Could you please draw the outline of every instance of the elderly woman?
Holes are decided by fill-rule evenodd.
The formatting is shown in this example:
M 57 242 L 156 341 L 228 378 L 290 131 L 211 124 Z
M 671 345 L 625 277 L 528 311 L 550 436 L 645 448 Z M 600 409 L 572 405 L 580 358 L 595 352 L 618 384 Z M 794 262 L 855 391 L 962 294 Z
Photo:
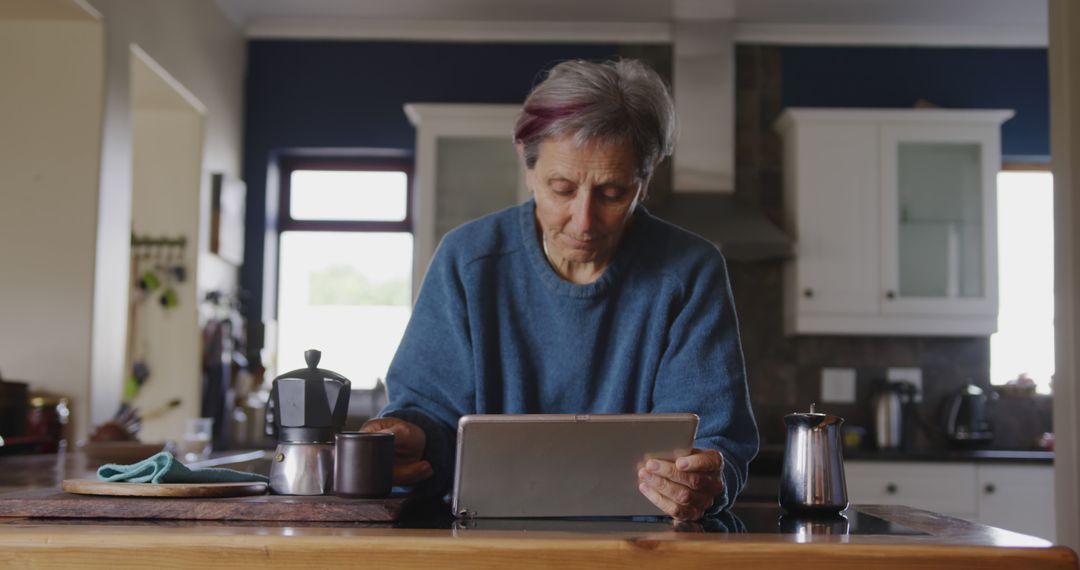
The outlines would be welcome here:
M 600 62 L 569 61 L 559 64 L 530 92 L 513 133 L 532 200 L 466 224 L 445 235 L 433 258 L 402 341 L 388 373 L 389 406 L 364 428 L 396 433 L 395 481 L 443 495 L 452 482 L 457 420 L 465 414 L 693 412 L 701 416 L 695 450 L 673 462 L 652 459 L 639 473 L 640 491 L 668 515 L 688 521 L 731 505 L 746 480 L 747 465 L 757 451 L 758 435 L 749 404 L 737 324 L 724 260 L 713 244 L 650 215 L 641 205 L 654 167 L 673 150 L 675 129 L 674 106 L 659 75 L 637 61 Z

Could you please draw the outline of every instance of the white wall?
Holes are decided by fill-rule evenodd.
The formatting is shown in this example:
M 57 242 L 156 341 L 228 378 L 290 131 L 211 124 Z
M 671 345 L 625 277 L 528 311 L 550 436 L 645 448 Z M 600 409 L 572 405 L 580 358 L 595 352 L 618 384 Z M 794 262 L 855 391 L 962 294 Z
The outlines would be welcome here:
M 94 312 L 91 377 L 94 422 L 104 421 L 114 412 L 120 400 L 122 381 L 125 375 L 125 351 L 129 265 L 129 241 L 132 224 L 133 152 L 133 104 L 131 97 L 130 45 L 136 44 L 205 107 L 201 169 L 197 186 L 199 219 L 209 220 L 210 172 L 226 172 L 238 177 L 241 170 L 243 84 L 246 50 L 245 39 L 221 13 L 213 0 L 88 0 L 103 16 L 107 32 L 106 63 L 108 69 L 101 160 L 97 257 L 94 284 Z M 237 270 L 208 253 L 209 229 L 204 222 L 198 231 L 199 292 L 208 288 L 236 287 Z M 201 378 L 184 373 L 178 381 L 198 386 Z M 161 339 L 166 346 L 170 339 Z
M 1054 381 L 1055 483 L 1058 541 L 1080 552 L 1080 393 L 1077 376 L 1080 371 L 1080 265 L 1076 257 L 1080 252 L 1080 143 L 1080 36 L 1080 6 L 1074 0 L 1050 0 L 1050 46 L 1049 61 L 1051 108 L 1051 146 L 1055 201 L 1055 298 L 1056 368 Z
M 105 66 L 103 25 L 98 19 L 68 0 L 7 0 L 0 5 L 0 265 L 0 369 L 6 378 L 29 381 L 32 389 L 55 392 L 71 398 L 76 437 L 83 436 L 87 423 L 90 393 L 91 334 L 98 185 Z

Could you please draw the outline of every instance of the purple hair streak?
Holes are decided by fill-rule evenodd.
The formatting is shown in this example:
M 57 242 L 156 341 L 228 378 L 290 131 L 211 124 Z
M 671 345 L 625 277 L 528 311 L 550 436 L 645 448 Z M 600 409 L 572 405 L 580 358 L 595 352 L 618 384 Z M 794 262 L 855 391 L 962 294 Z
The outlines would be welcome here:
M 588 107 L 588 103 L 580 102 L 571 102 L 554 105 L 544 105 L 540 103 L 527 102 L 515 126 L 514 143 L 527 143 L 540 133 L 551 130 L 553 125 L 564 119 L 571 117 Z

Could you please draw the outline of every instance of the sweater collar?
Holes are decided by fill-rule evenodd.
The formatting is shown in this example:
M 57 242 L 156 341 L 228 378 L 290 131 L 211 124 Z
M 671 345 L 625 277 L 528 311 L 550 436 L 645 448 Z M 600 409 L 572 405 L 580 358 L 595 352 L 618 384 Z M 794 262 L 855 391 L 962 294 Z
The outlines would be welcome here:
M 555 293 L 576 298 L 590 298 L 602 296 L 619 281 L 627 266 L 632 262 L 639 237 L 649 215 L 640 204 L 636 207 L 630 227 L 626 229 L 610 264 L 596 281 L 588 284 L 576 284 L 565 280 L 551 267 L 545 256 L 542 245 L 536 234 L 535 200 L 531 199 L 519 206 L 518 219 L 521 237 L 529 264 L 540 279 Z

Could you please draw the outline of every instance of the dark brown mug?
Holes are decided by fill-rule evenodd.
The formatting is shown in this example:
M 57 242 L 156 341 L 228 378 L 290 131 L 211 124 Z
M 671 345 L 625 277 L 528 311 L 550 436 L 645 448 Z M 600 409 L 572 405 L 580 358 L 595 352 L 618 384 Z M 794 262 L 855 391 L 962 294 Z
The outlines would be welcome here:
M 340 432 L 335 435 L 335 475 L 333 488 L 336 495 L 348 498 L 384 498 L 390 494 L 392 487 L 394 448 L 394 434 L 378 432 Z

